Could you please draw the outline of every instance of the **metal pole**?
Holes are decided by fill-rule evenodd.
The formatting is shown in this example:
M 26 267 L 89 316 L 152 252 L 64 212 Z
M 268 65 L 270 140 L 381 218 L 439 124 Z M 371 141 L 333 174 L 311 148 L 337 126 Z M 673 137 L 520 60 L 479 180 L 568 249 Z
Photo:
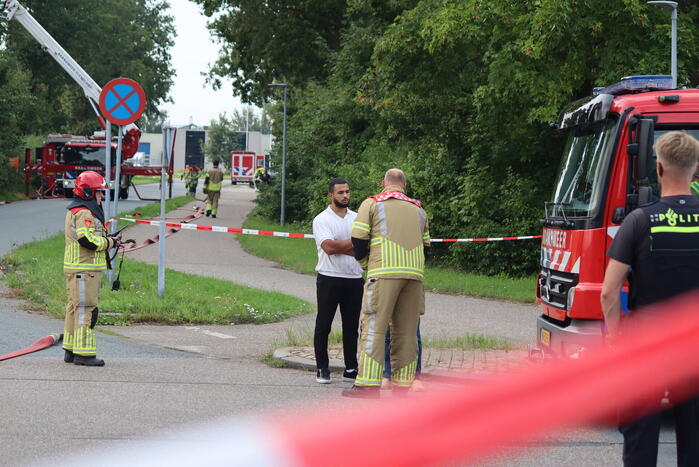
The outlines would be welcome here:
M 111 197 L 110 193 L 111 179 L 111 123 L 108 119 L 106 122 L 105 135 L 105 179 L 107 187 L 108 187 L 105 194 L 104 205 L 105 220 L 109 221 L 112 217 L 111 210 Z M 110 285 L 114 282 L 114 270 L 109 268 L 106 272 L 107 279 Z M 111 255 L 111 252 L 107 252 Z
M 677 12 L 678 4 L 676 1 L 664 0 L 653 0 L 646 3 L 671 10 L 671 65 L 672 85 L 673 89 L 677 87 L 677 80 L 678 76 L 677 69 L 677 18 L 678 14 Z
M 676 3 L 672 10 L 671 15 L 672 28 L 671 43 L 671 65 L 672 81 L 673 89 L 677 89 L 677 80 L 678 76 L 677 69 L 677 6 Z
M 165 283 L 165 257 L 166 251 L 165 222 L 165 203 L 166 175 L 167 167 L 169 167 L 170 141 L 171 128 L 163 128 L 163 150 L 161 160 L 160 211 L 159 238 L 159 254 L 158 277 L 158 296 L 164 299 Z
M 120 196 L 121 163 L 122 161 L 122 143 L 123 141 L 122 128 L 123 127 L 119 126 L 117 132 L 117 152 L 116 156 L 115 179 L 115 193 L 113 205 L 113 215 L 115 216 L 119 214 L 118 207 L 118 203 Z M 116 224 L 112 224 L 112 232 L 116 232 Z
M 288 86 L 284 85 L 283 90 L 284 88 L 283 121 L 283 131 L 282 154 L 282 173 L 281 196 L 281 203 L 280 224 L 283 225 L 285 224 L 285 190 L 286 168 L 286 140 L 287 118 L 287 94 Z

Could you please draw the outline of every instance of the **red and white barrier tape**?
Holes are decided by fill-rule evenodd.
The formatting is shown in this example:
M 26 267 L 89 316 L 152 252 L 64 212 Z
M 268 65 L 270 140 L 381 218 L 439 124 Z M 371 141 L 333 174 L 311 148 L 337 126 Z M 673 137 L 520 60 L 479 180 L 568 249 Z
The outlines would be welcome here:
M 672 401 L 677 402 L 697 394 L 699 390 L 699 367 L 690 355 L 699 355 L 699 293 L 694 293 L 633 314 L 649 319 L 629 326 L 613 347 L 590 347 L 583 358 L 574 360 L 564 359 L 530 367 L 475 384 L 465 384 L 457 389 L 435 389 L 420 396 L 371 402 L 339 400 L 337 407 L 319 407 L 318 401 L 309 402 L 307 410 L 297 409 L 242 420 L 238 417 L 215 424 L 209 423 L 132 448 L 116 447 L 109 453 L 101 453 L 69 463 L 86 465 L 92 461 L 104 466 L 139 465 L 166 465 L 173 467 L 197 465 L 321 467 L 331 464 L 341 467 L 452 465 L 475 461 L 502 446 L 535 438 L 543 434 L 575 426 L 614 422 L 620 410 L 655 411 L 662 395 L 668 390 Z M 355 447 L 350 454 L 345 454 L 348 445 Z M 163 438 L 172 442 L 163 446 Z
M 172 222 L 166 222 L 166 227 L 171 228 L 187 230 L 195 230 L 253 235 L 295 238 L 306 238 L 311 239 L 316 238 L 311 234 L 260 230 L 228 227 L 222 226 L 213 226 L 197 224 Z M 473 242 L 483 242 L 513 240 L 524 240 L 541 238 L 541 234 L 532 236 L 495 237 L 475 238 L 437 239 L 431 239 L 431 242 L 436 243 Z M 147 220 L 128 218 L 115 217 L 111 220 L 120 220 L 147 225 L 160 226 L 160 220 Z

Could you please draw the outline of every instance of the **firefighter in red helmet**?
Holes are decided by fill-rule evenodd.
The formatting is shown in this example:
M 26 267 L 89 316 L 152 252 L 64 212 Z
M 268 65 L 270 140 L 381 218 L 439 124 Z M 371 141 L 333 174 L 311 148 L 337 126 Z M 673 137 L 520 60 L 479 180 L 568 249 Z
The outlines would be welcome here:
M 87 366 L 104 366 L 104 361 L 96 357 L 96 344 L 94 330 L 98 315 L 98 297 L 101 280 L 102 271 L 110 269 L 109 250 L 122 245 L 118 238 L 110 237 L 107 233 L 102 203 L 104 192 L 107 188 L 103 176 L 93 171 L 84 171 L 77 177 L 73 191 L 76 196 L 71 204 L 67 208 L 65 223 L 65 238 L 64 271 L 67 280 L 68 300 L 66 311 L 63 344 L 64 362 Z

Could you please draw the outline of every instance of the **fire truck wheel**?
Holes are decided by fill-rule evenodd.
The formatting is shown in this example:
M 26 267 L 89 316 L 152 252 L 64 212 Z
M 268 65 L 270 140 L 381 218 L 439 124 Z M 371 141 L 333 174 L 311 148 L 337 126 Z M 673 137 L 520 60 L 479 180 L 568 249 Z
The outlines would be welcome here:
M 73 198 L 74 194 L 73 190 L 71 189 L 64 189 L 64 196 L 67 198 Z
M 237 181 L 232 180 L 231 183 L 232 185 L 236 185 L 237 183 Z
M 128 199 L 129 195 L 129 191 L 128 187 L 124 188 L 120 188 L 119 197 L 120 199 L 124 200 Z

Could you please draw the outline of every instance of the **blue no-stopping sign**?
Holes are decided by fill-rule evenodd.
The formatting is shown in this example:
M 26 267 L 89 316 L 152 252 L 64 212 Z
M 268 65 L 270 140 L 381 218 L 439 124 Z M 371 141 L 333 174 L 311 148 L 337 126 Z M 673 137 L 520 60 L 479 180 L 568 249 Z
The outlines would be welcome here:
M 146 103 L 145 93 L 142 87 L 134 80 L 127 78 L 116 78 L 107 83 L 102 90 L 99 97 L 99 105 L 103 116 L 112 123 L 119 125 L 126 125 L 134 122 L 139 119 L 145 109 Z

